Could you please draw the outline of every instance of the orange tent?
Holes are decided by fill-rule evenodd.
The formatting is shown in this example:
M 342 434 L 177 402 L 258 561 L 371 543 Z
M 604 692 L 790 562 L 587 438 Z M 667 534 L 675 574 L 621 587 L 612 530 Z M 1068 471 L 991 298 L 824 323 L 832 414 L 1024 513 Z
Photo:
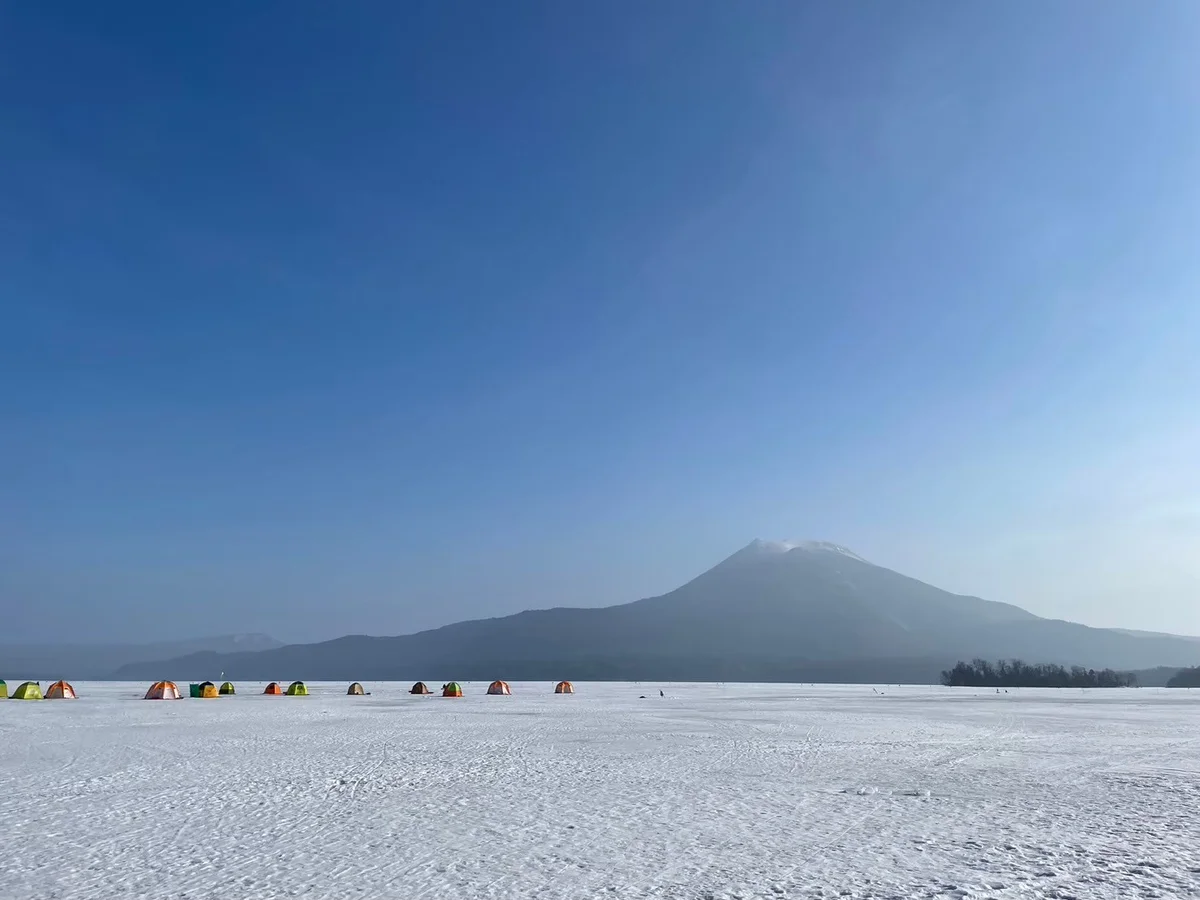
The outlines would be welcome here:
M 272 682 L 265 688 L 264 694 L 271 695 L 284 695 L 284 689 L 276 682 Z
M 412 686 L 410 693 L 412 694 L 430 694 L 431 692 L 424 682 L 418 682 Z
M 60 680 L 52 684 L 45 693 L 45 699 L 78 699 L 74 689 L 69 683 Z
M 567 681 L 562 681 L 557 684 L 554 691 L 557 694 L 574 694 L 573 684 Z
M 510 695 L 511 691 L 509 685 L 503 681 L 493 681 L 487 690 L 487 694 L 492 695 Z
M 166 681 L 161 681 L 153 684 L 146 693 L 144 699 L 151 700 L 176 700 L 181 699 L 181 695 L 177 686 L 174 682 Z

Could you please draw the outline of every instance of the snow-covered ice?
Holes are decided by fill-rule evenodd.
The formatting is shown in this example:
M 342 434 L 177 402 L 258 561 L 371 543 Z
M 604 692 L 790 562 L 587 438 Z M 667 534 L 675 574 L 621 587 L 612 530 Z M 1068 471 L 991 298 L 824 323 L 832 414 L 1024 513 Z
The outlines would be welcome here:
M 310 684 L 309 698 L 261 697 L 262 684 L 244 683 L 238 696 L 216 700 L 142 701 L 145 684 L 77 684 L 79 701 L 0 702 L 0 898 L 86 900 L 117 898 L 437 898 L 895 898 L 1183 898 L 1200 896 L 1200 692 L 1152 690 L 1010 692 L 922 687 L 576 684 L 577 694 L 554 696 L 550 684 L 513 684 L 513 697 L 487 697 L 484 683 L 467 684 L 465 699 L 408 696 L 402 684 L 365 684 L 372 697 L 345 697 L 346 685 Z

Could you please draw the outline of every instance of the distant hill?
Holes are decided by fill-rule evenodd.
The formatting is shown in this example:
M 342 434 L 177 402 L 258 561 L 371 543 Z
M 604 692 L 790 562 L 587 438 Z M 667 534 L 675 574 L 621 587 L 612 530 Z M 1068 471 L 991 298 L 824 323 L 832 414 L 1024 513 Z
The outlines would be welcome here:
M 951 593 L 870 563 L 843 547 L 820 541 L 788 542 L 754 541 L 715 567 L 668 594 L 619 606 L 595 609 L 560 608 L 529 611 L 501 618 L 468 621 L 421 633 L 397 637 L 348 636 L 331 641 L 248 654 L 201 653 L 155 665 L 126 665 L 113 674 L 121 678 L 211 678 L 217 672 L 244 679 L 514 679 L 765 681 L 937 682 L 941 671 L 963 658 L 1005 658 L 1127 670 L 1186 665 L 1196 659 L 1196 641 L 1167 635 L 1141 635 L 1040 618 L 1016 606 Z
M 1172 688 L 1193 688 L 1200 687 L 1200 666 L 1182 669 L 1167 681 L 1166 686 Z
M 1179 666 L 1163 666 L 1151 669 L 1135 671 L 1136 684 L 1140 687 L 1160 687 L 1169 686 L 1171 680 L 1182 671 Z
M 1114 628 L 1113 631 L 1123 634 L 1140 637 L 1171 637 L 1178 638 L 1200 644 L 1200 636 L 1188 636 L 1172 635 L 1168 633 L 1138 630 Z
M 229 654 L 250 653 L 276 649 L 284 646 L 281 642 L 263 634 L 243 634 L 200 638 L 192 640 L 146 644 L 80 644 L 44 645 L 0 644 L 0 676 L 9 680 L 16 678 L 55 679 L 62 677 L 80 680 L 94 680 L 111 678 L 114 671 L 122 666 L 175 658 L 197 652 Z

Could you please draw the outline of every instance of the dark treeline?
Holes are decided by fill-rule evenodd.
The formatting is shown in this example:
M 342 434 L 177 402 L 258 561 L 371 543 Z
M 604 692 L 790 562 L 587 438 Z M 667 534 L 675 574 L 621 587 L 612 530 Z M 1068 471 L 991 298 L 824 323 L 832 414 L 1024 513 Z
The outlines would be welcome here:
M 1200 687 L 1200 666 L 1187 668 L 1180 671 L 1168 681 L 1166 686 L 1170 688 L 1185 688 Z
M 995 663 L 977 659 L 969 663 L 960 661 L 953 668 L 942 672 L 942 683 L 947 686 L 1004 687 L 1106 688 L 1135 686 L 1137 682 L 1136 676 L 1131 673 L 1119 672 L 1109 669 L 1098 671 L 1077 666 L 1069 668 L 1054 664 L 1028 664 L 1018 660 L 1001 660 Z

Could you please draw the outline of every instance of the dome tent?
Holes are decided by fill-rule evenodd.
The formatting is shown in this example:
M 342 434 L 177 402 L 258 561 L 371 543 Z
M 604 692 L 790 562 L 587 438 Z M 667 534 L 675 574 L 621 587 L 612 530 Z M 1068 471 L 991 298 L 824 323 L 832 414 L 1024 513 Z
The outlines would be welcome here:
M 178 700 L 182 698 L 178 687 L 174 682 L 166 681 L 160 681 L 151 685 L 144 698 L 147 700 Z
M 8 689 L 7 684 L 4 680 L 0 679 L 0 699 L 8 699 Z
M 409 694 L 420 695 L 426 695 L 432 693 L 424 682 L 417 682 L 412 687 Z
M 562 681 L 557 684 L 553 693 L 560 694 L 574 694 L 574 689 L 572 683 L 567 681 Z
M 207 681 L 202 683 L 198 686 L 199 690 L 196 696 L 200 698 L 217 698 L 219 695 L 216 685 L 211 682 Z
M 235 695 L 236 691 L 234 684 L 231 682 L 226 681 L 219 687 L 219 694 L 223 696 Z
M 463 697 L 463 691 L 461 685 L 456 682 L 450 682 L 443 686 L 442 695 L 444 697 Z
M 60 680 L 52 684 L 47 690 L 45 694 L 45 699 L 77 699 L 77 695 L 72 685 L 67 682 Z
M 305 684 L 301 681 L 295 681 L 289 685 L 286 691 L 287 696 L 308 696 L 308 690 Z
M 511 691 L 507 682 L 497 680 L 491 683 L 487 691 L 487 695 L 510 695 Z
M 283 695 L 284 691 L 282 687 L 276 682 L 269 683 L 264 691 L 264 694 L 269 695 Z
M 353 682 L 349 687 L 347 691 L 347 695 L 363 696 L 365 693 L 362 685 L 357 682 Z
M 13 693 L 11 699 L 20 700 L 42 700 L 43 697 L 40 685 L 34 682 L 23 682 Z

